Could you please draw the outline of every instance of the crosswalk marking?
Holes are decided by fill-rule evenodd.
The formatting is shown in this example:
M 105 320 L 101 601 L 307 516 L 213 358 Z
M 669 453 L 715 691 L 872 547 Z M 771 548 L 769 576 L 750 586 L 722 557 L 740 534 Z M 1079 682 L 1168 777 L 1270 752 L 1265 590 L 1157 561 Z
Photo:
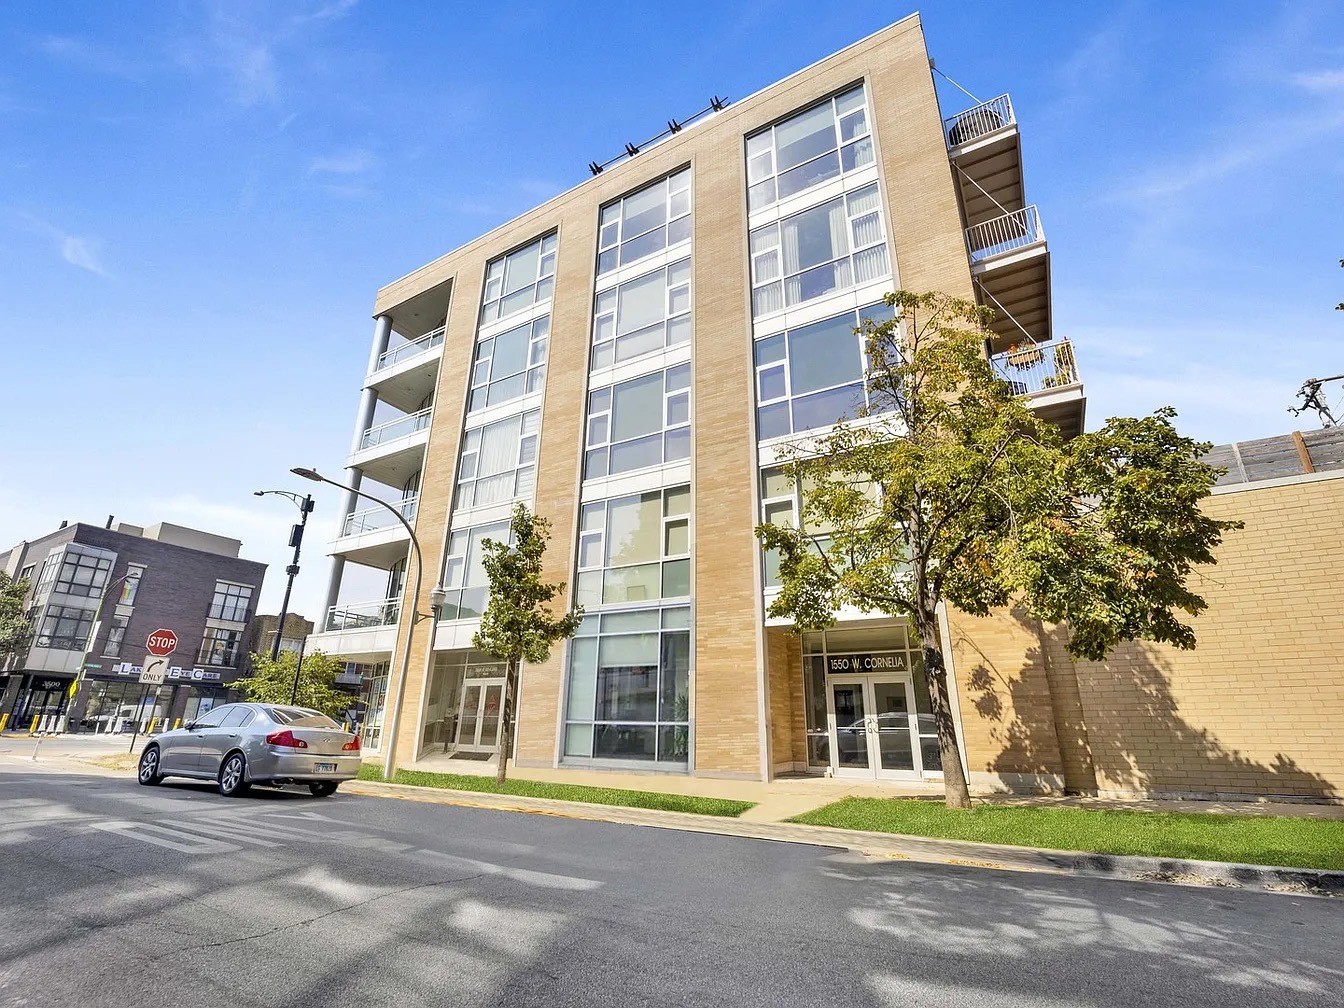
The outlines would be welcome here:
M 193 854 L 222 853 L 237 851 L 242 849 L 237 845 L 152 824 L 115 820 L 91 823 L 89 827 L 157 846 Z

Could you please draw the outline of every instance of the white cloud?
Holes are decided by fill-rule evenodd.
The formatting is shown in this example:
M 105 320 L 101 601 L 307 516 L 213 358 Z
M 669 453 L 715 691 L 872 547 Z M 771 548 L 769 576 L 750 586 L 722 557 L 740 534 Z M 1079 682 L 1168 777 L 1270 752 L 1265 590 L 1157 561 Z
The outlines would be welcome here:
M 374 167 L 376 160 L 372 152 L 365 149 L 356 149 L 345 152 L 316 158 L 309 164 L 308 174 L 354 175 L 365 173 Z
M 109 275 L 99 260 L 96 250 L 98 243 L 93 239 L 65 234 L 60 240 L 60 250 L 62 258 L 68 263 L 102 276 Z
M 1344 68 L 1306 72 L 1301 72 L 1294 75 L 1291 80 L 1294 85 L 1312 91 L 1327 91 L 1344 90 Z

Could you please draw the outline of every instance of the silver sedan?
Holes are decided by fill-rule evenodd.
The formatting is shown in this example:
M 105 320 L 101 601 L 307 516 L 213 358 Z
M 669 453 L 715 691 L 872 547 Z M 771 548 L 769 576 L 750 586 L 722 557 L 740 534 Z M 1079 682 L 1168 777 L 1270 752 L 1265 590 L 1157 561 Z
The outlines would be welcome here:
M 359 738 L 316 710 L 292 706 L 260 703 L 236 703 L 219 706 L 183 727 L 152 736 L 147 742 L 138 763 L 138 780 L 141 785 L 157 785 L 168 775 L 217 781 L 221 795 L 232 796 L 244 794 L 251 784 L 275 785 L 306 784 L 316 797 L 334 794 L 340 782 L 357 777 L 361 759 Z

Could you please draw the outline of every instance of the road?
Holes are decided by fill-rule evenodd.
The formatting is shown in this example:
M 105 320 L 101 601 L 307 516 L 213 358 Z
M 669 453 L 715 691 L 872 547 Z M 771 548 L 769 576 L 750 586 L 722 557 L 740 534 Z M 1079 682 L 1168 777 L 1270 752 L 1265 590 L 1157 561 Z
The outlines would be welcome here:
M 1344 1002 L 1344 901 L 917 864 L 805 846 L 384 798 L 264 791 L 230 801 L 193 782 L 145 788 L 120 778 L 45 771 L 6 757 L 0 769 L 0 1005 L 245 1006 L 797 1005 L 893 1008 L 1135 1006 L 1335 1006 Z

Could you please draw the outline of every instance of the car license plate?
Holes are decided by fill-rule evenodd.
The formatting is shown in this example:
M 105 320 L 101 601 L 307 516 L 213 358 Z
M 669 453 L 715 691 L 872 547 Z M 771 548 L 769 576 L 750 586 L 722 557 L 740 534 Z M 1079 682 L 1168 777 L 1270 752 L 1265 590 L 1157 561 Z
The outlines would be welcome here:
M 314 763 L 314 772 L 335 772 L 337 768 L 335 763 Z

